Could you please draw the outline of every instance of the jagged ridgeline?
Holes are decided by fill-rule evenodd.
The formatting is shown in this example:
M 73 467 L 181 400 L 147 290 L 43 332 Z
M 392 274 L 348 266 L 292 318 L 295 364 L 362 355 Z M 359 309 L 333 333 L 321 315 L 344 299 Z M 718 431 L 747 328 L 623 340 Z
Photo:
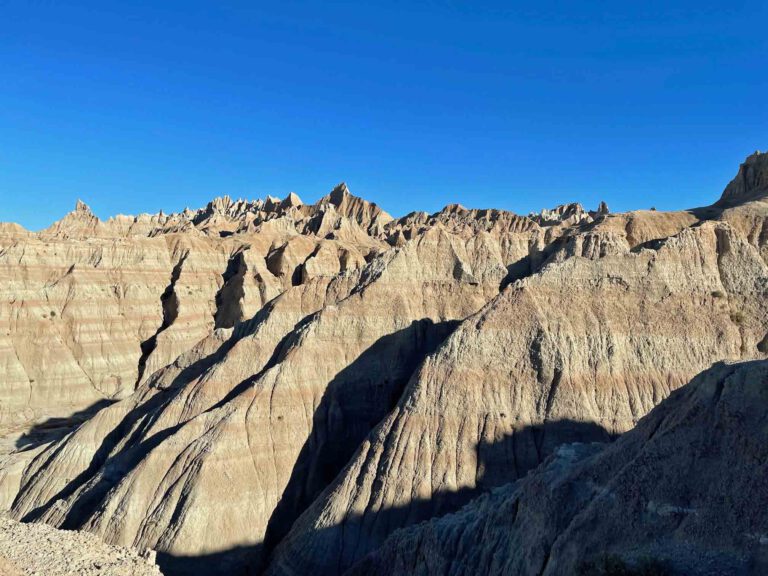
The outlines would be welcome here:
M 616 529 L 610 559 L 596 557 L 596 545 L 569 535 L 568 526 L 604 491 L 581 489 L 594 469 L 595 487 L 614 482 L 624 461 L 639 462 L 640 474 L 653 474 L 655 451 L 643 462 L 636 439 L 653 436 L 647 420 L 611 448 L 559 448 L 571 442 L 607 442 L 631 429 L 656 406 L 714 362 L 758 360 L 768 352 L 768 154 L 750 155 L 715 205 L 676 212 L 645 210 L 613 214 L 602 204 L 592 213 L 573 203 L 527 216 L 451 205 L 436 214 L 413 213 L 397 220 L 340 185 L 312 206 L 295 196 L 251 202 L 220 197 L 201 210 L 98 220 L 84 204 L 46 230 L 34 234 L 14 225 L 0 225 L 0 425 L 8 429 L 84 420 L 78 428 L 52 442 L 29 433 L 0 464 L 0 504 L 16 518 L 95 533 L 110 544 L 157 550 L 160 567 L 168 574 L 328 574 L 382 572 L 393 566 L 403 574 L 560 574 L 572 570 L 606 570 L 599 562 L 641 562 L 640 554 L 627 554 L 629 537 Z M 709 500 L 702 495 L 695 506 L 671 490 L 652 494 L 659 526 L 637 515 L 647 533 L 682 539 L 679 549 L 644 547 L 641 552 L 700 575 L 696 553 L 710 545 L 720 568 L 752 569 L 768 526 L 759 516 L 735 518 L 721 524 L 686 524 Z M 562 507 L 558 525 L 537 517 L 533 503 L 554 485 L 566 487 L 543 502 L 540 514 Z M 696 402 L 683 403 L 679 394 L 658 413 L 696 411 Z M 726 469 L 713 467 L 711 482 L 724 492 L 742 485 L 722 482 Z M 711 544 L 728 530 L 757 536 L 723 539 L 720 548 Z M 744 379 L 764 381 L 762 370 L 746 371 Z M 709 452 L 690 452 L 691 470 Z M 639 479 L 633 497 L 653 491 Z M 618 501 L 637 512 L 640 500 L 628 498 Z M 687 473 L 680 466 L 670 470 L 671 482 Z M 497 520 L 496 508 L 521 516 Z M 496 536 L 475 542 L 476 529 Z M 764 479 L 750 488 L 765 495 Z M 694 430 L 701 420 L 679 423 Z M 584 543 L 584 554 L 567 551 Z

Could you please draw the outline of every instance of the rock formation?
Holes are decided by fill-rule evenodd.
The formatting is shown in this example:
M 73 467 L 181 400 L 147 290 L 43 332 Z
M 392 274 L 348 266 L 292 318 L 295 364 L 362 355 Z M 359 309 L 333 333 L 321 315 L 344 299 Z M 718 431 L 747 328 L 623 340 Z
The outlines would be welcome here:
M 396 220 L 340 185 L 314 205 L 304 205 L 296 195 L 252 201 L 217 198 L 201 210 L 100 220 L 84 205 L 40 234 L 0 226 L 0 269 L 9 281 L 0 285 L 0 357 L 0 425 L 7 427 L 80 413 L 84 423 L 71 432 L 0 456 L 0 503 L 16 518 L 93 532 L 109 543 L 158 551 L 158 562 L 169 573 L 339 574 L 363 561 L 375 568 L 404 554 L 398 530 L 449 513 L 521 478 L 550 459 L 566 442 L 605 442 L 632 429 L 656 405 L 714 362 L 760 359 L 768 353 L 768 204 L 762 199 L 768 164 L 760 154 L 749 157 L 718 203 L 691 211 L 610 213 L 604 204 L 591 213 L 574 203 L 525 218 L 503 210 L 480 210 L 451 205 L 432 215 L 416 212 Z
M 759 346 L 768 331 L 768 302 L 765 298 L 768 270 L 756 248 L 740 238 L 724 223 L 707 222 L 665 240 L 658 247 L 591 259 L 573 257 L 544 266 L 540 272 L 512 284 L 474 316 L 469 317 L 415 373 L 397 405 L 362 444 L 346 468 L 295 524 L 278 552 L 272 574 L 311 573 L 335 574 L 375 548 L 397 526 L 418 522 L 456 507 L 481 491 L 522 476 L 565 442 L 599 440 L 628 430 L 658 402 L 716 360 L 761 357 Z
M 736 365 L 718 364 L 666 399 L 634 428 L 613 444 L 572 444 L 559 447 L 540 468 L 523 479 L 490 492 L 454 514 L 394 533 L 376 550 L 347 572 L 348 576 L 457 575 L 668 574 L 695 576 L 765 574 L 768 570 L 768 517 L 762 512 L 768 504 L 768 441 L 765 414 L 768 409 L 768 361 L 757 361 Z
M 219 326 L 229 327 L 249 317 L 286 288 L 314 276 L 332 276 L 346 269 L 364 266 L 366 255 L 387 245 L 367 235 L 357 244 L 357 238 L 327 239 L 312 232 L 312 222 L 335 208 L 334 201 L 353 218 L 355 226 L 373 226 L 388 216 L 378 208 L 349 194 L 345 187 L 343 195 L 331 195 L 316 206 L 303 206 L 295 194 L 278 203 L 233 201 L 227 197 L 214 200 L 204 209 L 166 216 L 116 217 L 102 223 L 81 200 L 73 212 L 40 233 L 20 232 L 21 227 L 4 225 L 0 233 L 0 276 L 6 280 L 0 286 L 0 371 L 3 381 L 0 427 L 14 426 L 45 417 L 64 416 L 105 399 L 127 397 L 149 374 L 168 364 Z M 346 216 L 339 216 L 324 232 L 344 228 Z M 275 221 L 285 222 L 280 226 L 266 226 Z M 277 261 L 279 266 L 270 268 L 269 263 Z

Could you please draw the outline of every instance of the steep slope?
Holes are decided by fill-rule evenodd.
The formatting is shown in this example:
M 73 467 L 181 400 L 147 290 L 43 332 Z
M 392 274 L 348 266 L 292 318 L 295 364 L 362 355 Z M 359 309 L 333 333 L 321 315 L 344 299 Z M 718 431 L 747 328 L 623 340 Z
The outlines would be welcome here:
M 675 392 L 632 430 L 611 445 L 564 445 L 537 470 L 519 482 L 505 486 L 478 499 L 455 514 L 395 533 L 377 550 L 346 573 L 350 575 L 477 575 L 642 574 L 646 573 L 697 576 L 765 574 L 768 570 L 768 556 L 765 551 L 768 520 L 763 511 L 768 503 L 768 430 L 764 418 L 768 405 L 768 361 L 732 365 L 719 364 L 696 377 L 690 384 Z
M 737 175 L 726 188 L 716 206 L 721 207 L 737 206 L 751 201 L 764 200 L 768 197 L 768 153 L 763 153 L 756 151 L 745 160 L 742 164 Z

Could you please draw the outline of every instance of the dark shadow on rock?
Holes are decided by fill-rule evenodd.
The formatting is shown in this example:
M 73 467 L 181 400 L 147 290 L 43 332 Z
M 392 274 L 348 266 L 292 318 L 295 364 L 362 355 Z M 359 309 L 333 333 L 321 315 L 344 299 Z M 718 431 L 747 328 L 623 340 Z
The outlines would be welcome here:
M 110 399 L 102 399 L 83 409 L 75 412 L 66 417 L 53 417 L 34 425 L 15 441 L 15 447 L 19 450 L 30 450 L 62 438 L 91 418 L 102 409 L 117 401 Z
M 369 433 L 397 404 L 410 377 L 427 355 L 433 353 L 460 322 L 454 321 L 435 323 L 428 319 L 411 322 L 408 327 L 379 339 L 350 364 L 337 374 L 327 387 L 313 418 L 312 432 L 302 448 L 282 497 L 270 519 L 265 538 L 265 553 L 269 553 L 288 531 L 295 520 L 340 472 Z
M 160 568 L 164 576 L 248 576 L 254 573 L 261 551 L 262 544 L 257 544 L 250 546 L 241 546 L 218 552 L 200 555 L 181 556 L 162 552 L 157 552 L 157 564 Z
M 82 526 L 85 517 L 97 506 L 111 487 L 141 461 L 150 447 L 155 446 L 170 434 L 178 429 L 179 425 L 159 432 L 149 438 L 142 438 L 159 418 L 164 410 L 189 382 L 199 377 L 224 357 L 237 341 L 252 334 L 271 312 L 275 305 L 274 299 L 268 303 L 251 319 L 237 324 L 229 338 L 210 354 L 197 360 L 180 371 L 170 385 L 160 390 L 150 399 L 131 410 L 113 430 L 106 435 L 87 468 L 45 503 L 24 516 L 23 521 L 33 521 L 42 517 L 48 509 L 58 501 L 69 497 L 94 479 L 103 468 L 109 467 L 93 486 L 89 487 L 70 512 L 61 528 L 76 529 Z M 55 459 L 66 444 L 64 440 L 37 457 L 46 462 L 40 466 L 41 471 L 50 462 Z M 237 385 L 218 406 L 241 391 L 250 384 L 253 378 L 249 378 Z M 162 371 L 158 371 L 149 377 L 144 385 L 152 388 L 157 384 Z M 277 347 L 270 362 L 274 363 L 287 337 Z M 118 454 L 110 455 L 119 442 L 125 446 Z M 295 329 L 312 317 L 309 316 L 296 325 Z M 25 491 L 25 486 L 21 486 L 20 494 Z
M 500 283 L 500 290 L 505 289 L 508 285 L 532 275 L 540 270 L 547 262 L 552 254 L 562 247 L 566 240 L 565 237 L 561 237 L 545 245 L 543 250 L 531 249 L 528 255 L 507 266 L 507 273 Z
M 24 516 L 22 521 L 34 521 L 40 519 L 47 510 L 59 500 L 68 498 L 95 478 L 101 472 L 98 482 L 88 488 L 79 498 L 60 527 L 64 529 L 77 529 L 81 527 L 84 517 L 95 508 L 103 495 L 112 487 L 144 456 L 134 444 L 152 425 L 159 418 L 163 408 L 178 394 L 179 388 L 168 388 L 133 410 L 109 433 L 105 436 L 100 446 L 95 453 L 88 467 L 45 503 Z M 68 439 L 53 447 L 50 454 L 44 453 L 40 456 L 49 462 L 56 458 L 66 444 Z M 114 456 L 110 456 L 111 452 L 125 436 L 129 436 L 124 448 Z M 21 487 L 20 494 L 25 491 L 25 487 Z M 107 474 L 107 467 L 113 472 Z M 34 482 L 35 477 L 29 481 Z
M 33 521 L 38 519 L 53 505 L 59 500 L 68 498 L 94 478 L 102 468 L 112 463 L 117 470 L 129 471 L 144 456 L 134 446 L 159 418 L 164 408 L 170 404 L 183 388 L 184 384 L 201 375 L 215 363 L 233 344 L 230 338 L 211 354 L 196 361 L 180 371 L 169 386 L 160 390 L 151 398 L 133 409 L 105 436 L 87 468 L 45 503 L 24 516 L 23 521 Z M 79 529 L 83 521 L 83 515 L 99 502 L 93 497 L 94 493 L 104 494 L 120 480 L 115 474 L 107 474 L 102 477 L 97 485 L 98 490 L 89 490 L 91 497 L 86 499 L 89 505 L 85 506 L 80 503 L 70 513 L 61 528 Z M 69 440 L 64 439 L 37 457 L 46 460 L 39 469 L 44 470 L 45 466 L 56 458 Z M 125 447 L 117 454 L 110 456 L 115 447 L 122 441 Z M 150 386 L 158 372 L 147 381 Z M 20 494 L 25 491 L 25 486 L 21 487 Z M 127 460 L 126 455 L 130 455 L 131 461 Z M 35 482 L 34 476 L 29 482 Z M 130 398 L 121 401 L 129 402 Z
M 214 316 L 214 328 L 231 328 L 241 320 L 243 315 L 242 302 L 245 295 L 244 288 L 245 277 L 248 270 L 244 255 L 244 249 L 240 248 L 228 260 L 227 267 L 222 276 L 223 282 L 215 297 L 216 310 Z
M 565 419 L 523 428 L 494 442 L 482 442 L 476 446 L 478 460 L 476 486 L 452 491 L 439 491 L 428 499 L 415 499 L 404 505 L 377 510 L 369 509 L 365 515 L 349 514 L 341 523 L 301 536 L 312 540 L 311 546 L 321 552 L 315 565 L 303 566 L 310 575 L 327 576 L 340 574 L 381 545 L 392 532 L 454 512 L 490 490 L 516 481 L 538 466 L 561 445 L 576 442 L 590 443 L 595 442 L 607 443 L 613 438 L 603 427 L 595 423 L 574 421 Z M 281 559 L 280 552 L 268 561 L 291 561 L 289 548 Z M 253 572 L 252 576 L 262 573 L 269 567 L 268 562 L 261 572 Z M 292 570 L 288 568 L 278 574 L 290 574 Z M 302 557 L 302 562 L 313 560 Z
M 604 444 L 612 441 L 618 436 L 610 434 L 603 426 L 593 422 L 583 422 L 566 419 L 563 419 L 521 428 L 492 443 L 481 442 L 477 447 L 478 469 L 477 484 L 482 489 L 490 489 L 523 477 L 538 466 L 561 445 L 577 442 L 586 443 L 598 442 Z
M 186 251 L 180 258 L 173 268 L 169 283 L 160 297 L 162 313 L 162 320 L 161 324 L 152 336 L 140 344 L 141 354 L 138 364 L 138 374 L 136 384 L 137 388 L 142 381 L 146 367 L 147 362 L 157 345 L 157 340 L 160 334 L 173 324 L 178 316 L 179 300 L 175 290 L 176 285 L 179 279 L 185 262 L 189 255 L 189 251 Z
M 341 574 L 383 543 L 386 538 L 397 529 L 415 525 L 456 511 L 491 489 L 513 482 L 534 468 L 563 443 L 605 441 L 612 439 L 604 428 L 595 423 L 559 420 L 532 427 L 526 427 L 495 442 L 478 444 L 477 449 L 479 465 L 478 487 L 436 492 L 431 498 L 413 500 L 402 506 L 391 507 L 362 515 L 358 513 L 349 514 L 342 523 L 313 532 L 310 536 L 319 550 L 331 555 L 346 554 L 330 563 L 326 557 L 318 556 L 317 566 L 308 566 L 309 574 Z M 250 546 L 240 546 L 209 554 L 182 556 L 158 551 L 157 562 L 165 576 L 257 576 L 267 569 L 265 545 L 255 544 Z M 296 510 L 286 504 L 297 504 L 311 495 L 306 492 L 313 466 L 320 464 L 303 450 L 294 472 L 305 472 L 300 475 L 294 474 L 284 495 L 294 497 L 291 501 L 281 502 L 272 517 L 272 521 L 287 521 Z M 327 443 L 338 441 L 338 436 L 325 435 L 325 444 L 315 444 L 319 455 L 331 448 Z M 279 543 L 275 525 L 270 523 L 268 537 L 273 539 L 272 548 Z M 339 567 L 337 571 L 328 572 L 329 563 Z M 353 556 L 347 555 L 353 550 L 358 552 Z M 361 357 L 363 363 L 372 361 Z M 360 547 L 366 539 L 368 544 Z

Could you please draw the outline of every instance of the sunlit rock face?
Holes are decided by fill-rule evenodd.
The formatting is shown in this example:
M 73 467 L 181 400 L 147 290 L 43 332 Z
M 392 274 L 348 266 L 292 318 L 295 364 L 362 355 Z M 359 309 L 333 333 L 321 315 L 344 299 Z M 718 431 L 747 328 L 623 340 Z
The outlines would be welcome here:
M 365 257 L 387 245 L 363 231 L 390 219 L 384 212 L 341 187 L 315 205 L 305 207 L 294 193 L 282 201 L 233 201 L 227 197 L 215 199 L 202 209 L 169 215 L 118 216 L 101 222 L 81 200 L 70 214 L 37 234 L 6 223 L 0 229 L 0 376 L 3 380 L 0 425 L 11 426 L 50 416 L 64 416 L 105 399 L 118 399 L 129 395 L 149 375 L 168 364 L 219 327 L 230 327 L 253 316 L 263 305 L 289 287 L 314 277 L 333 276 L 365 265 Z M 335 217 L 318 236 L 312 222 L 332 212 Z M 336 231 L 345 238 L 324 238 Z M 360 234 L 343 234 L 354 226 Z

